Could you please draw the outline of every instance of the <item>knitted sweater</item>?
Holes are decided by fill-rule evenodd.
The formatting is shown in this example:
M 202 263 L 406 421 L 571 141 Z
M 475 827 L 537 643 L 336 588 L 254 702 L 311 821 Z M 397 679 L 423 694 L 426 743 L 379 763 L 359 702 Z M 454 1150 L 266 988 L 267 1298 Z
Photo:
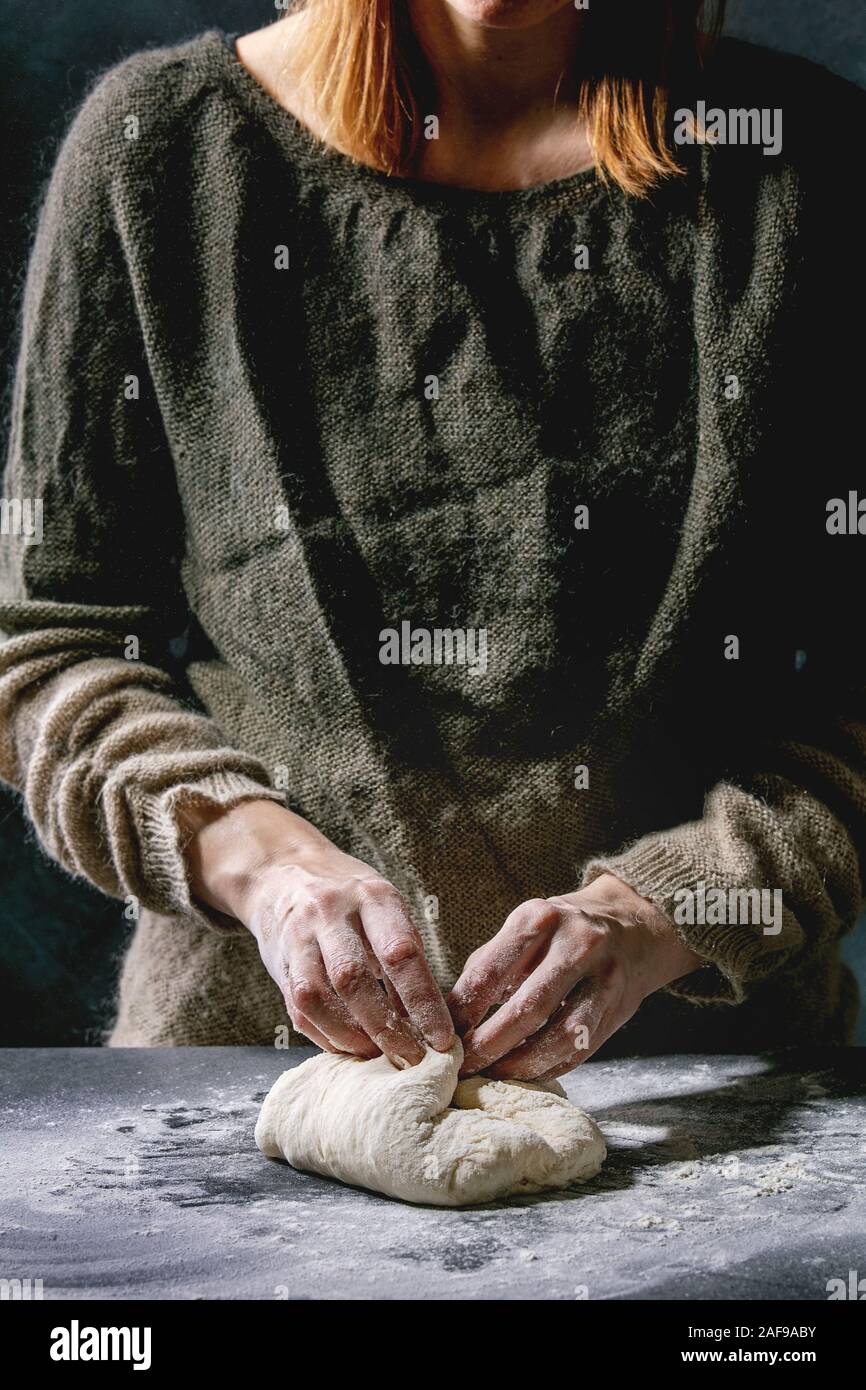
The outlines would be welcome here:
M 0 552 L 0 776 L 21 789 L 40 844 L 66 869 L 118 897 L 140 918 L 121 982 L 115 1044 L 266 1043 L 287 1018 L 250 935 L 192 902 L 175 810 L 184 798 L 274 797 L 301 813 L 344 849 L 376 866 L 405 892 L 442 987 L 521 900 L 571 891 L 608 869 L 675 918 L 686 892 L 699 907 L 679 928 L 707 966 L 649 1000 L 613 1047 L 745 1047 L 846 1038 L 857 1000 L 836 946 L 861 904 L 866 807 L 862 632 L 853 617 L 864 536 L 828 532 L 827 501 L 839 497 L 856 519 L 855 356 L 847 342 L 861 270 L 850 161 L 863 95 L 815 67 L 728 42 L 681 104 L 782 109 L 785 144 L 775 156 L 751 145 L 682 146 L 687 175 L 636 201 L 587 172 L 521 191 L 481 192 L 385 176 L 319 144 L 247 74 L 218 30 L 177 46 L 137 54 L 102 77 L 80 110 L 62 148 L 39 221 L 24 301 Z M 702 911 L 701 888 L 781 892 L 779 924 Z

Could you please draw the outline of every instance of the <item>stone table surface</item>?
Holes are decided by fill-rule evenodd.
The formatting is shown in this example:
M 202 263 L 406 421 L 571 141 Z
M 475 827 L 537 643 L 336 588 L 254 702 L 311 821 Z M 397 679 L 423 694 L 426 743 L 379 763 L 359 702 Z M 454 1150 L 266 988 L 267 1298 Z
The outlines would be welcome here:
M 453 1211 L 407 1205 L 295 1170 L 261 1155 L 253 1143 L 253 1127 L 264 1095 L 281 1071 L 304 1060 L 314 1049 L 180 1048 L 176 1049 L 4 1049 L 0 1058 L 3 1163 L 0 1169 L 0 1277 L 42 1279 L 45 1298 L 190 1299 L 772 1299 L 827 1300 L 827 1280 L 866 1272 L 866 1049 L 801 1051 L 762 1056 L 675 1056 L 591 1062 L 563 1082 L 572 1099 L 595 1116 L 608 1139 L 609 1157 L 598 1178 L 576 1190 Z

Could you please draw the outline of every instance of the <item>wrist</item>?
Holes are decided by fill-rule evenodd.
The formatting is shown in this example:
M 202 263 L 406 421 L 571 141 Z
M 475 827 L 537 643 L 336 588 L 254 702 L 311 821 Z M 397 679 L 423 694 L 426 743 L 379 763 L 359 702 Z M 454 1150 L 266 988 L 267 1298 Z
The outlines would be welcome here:
M 611 873 L 607 872 L 600 875 L 581 891 L 590 898 L 596 910 L 613 916 L 629 928 L 636 928 L 646 941 L 656 989 L 703 967 L 705 961 L 684 941 L 673 922 L 661 908 Z
M 246 923 L 249 919 L 252 894 L 270 865 L 278 861 L 283 866 L 302 860 L 314 843 L 326 843 L 323 836 L 303 818 L 272 801 L 251 799 L 226 807 L 198 803 L 183 808 L 178 817 L 190 834 L 183 852 L 192 894 L 217 911 Z

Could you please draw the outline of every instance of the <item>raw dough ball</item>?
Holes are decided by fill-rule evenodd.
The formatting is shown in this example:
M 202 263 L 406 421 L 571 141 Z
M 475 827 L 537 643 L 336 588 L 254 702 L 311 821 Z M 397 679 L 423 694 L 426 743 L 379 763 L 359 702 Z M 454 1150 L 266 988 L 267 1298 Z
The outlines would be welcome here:
M 266 1097 L 255 1131 L 256 1144 L 268 1157 L 283 1157 L 295 1168 L 312 1171 L 408 1201 L 443 1206 L 459 1206 L 488 1201 L 508 1195 L 556 1188 L 595 1176 L 607 1154 L 604 1140 L 594 1121 L 571 1103 L 557 1084 L 494 1081 L 478 1077 L 457 1083 L 464 1050 L 459 1040 L 448 1054 L 429 1049 L 418 1066 L 399 1071 L 383 1057 L 367 1061 L 325 1052 L 282 1074 Z

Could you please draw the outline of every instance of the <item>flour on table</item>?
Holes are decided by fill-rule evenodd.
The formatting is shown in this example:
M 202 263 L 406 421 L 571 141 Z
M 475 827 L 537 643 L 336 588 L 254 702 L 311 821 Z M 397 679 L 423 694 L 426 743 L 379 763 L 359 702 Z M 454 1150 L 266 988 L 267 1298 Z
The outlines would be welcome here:
M 369 1061 L 325 1052 L 282 1074 L 266 1097 L 254 1132 L 257 1145 L 268 1157 L 282 1157 L 295 1168 L 314 1172 L 407 1201 L 442 1206 L 461 1206 L 568 1185 L 595 1176 L 607 1155 L 604 1140 L 594 1121 L 571 1103 L 557 1083 L 501 1082 L 478 1077 L 457 1083 L 464 1050 L 459 1040 L 447 1054 L 428 1049 L 418 1066 L 398 1071 L 383 1056 Z

